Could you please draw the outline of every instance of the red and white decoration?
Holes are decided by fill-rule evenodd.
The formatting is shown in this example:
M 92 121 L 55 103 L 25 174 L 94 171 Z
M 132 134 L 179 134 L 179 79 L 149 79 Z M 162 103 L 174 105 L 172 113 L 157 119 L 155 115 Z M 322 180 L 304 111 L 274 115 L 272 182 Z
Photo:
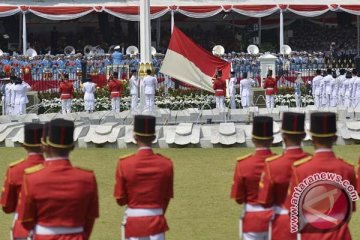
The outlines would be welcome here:
M 212 84 L 212 80 L 217 70 L 222 70 L 223 74 L 223 80 L 225 81 L 230 75 L 230 71 L 231 67 L 230 63 L 225 61 L 220 58 L 215 56 L 195 43 L 176 27 L 174 27 L 170 42 L 160 72 L 176 79 L 180 81 L 210 92 L 213 92 Z

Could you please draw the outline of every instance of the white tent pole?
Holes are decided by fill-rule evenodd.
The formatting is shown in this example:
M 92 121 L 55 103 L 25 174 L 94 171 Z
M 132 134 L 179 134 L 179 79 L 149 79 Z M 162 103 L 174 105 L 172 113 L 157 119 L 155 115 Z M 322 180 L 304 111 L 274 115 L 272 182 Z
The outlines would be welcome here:
M 19 33 L 18 46 L 19 51 L 22 47 L 22 16 L 23 16 L 22 12 L 20 12 L 19 17 Z
M 173 32 L 174 24 L 174 12 L 175 11 L 171 10 L 171 34 Z
M 22 36 L 23 40 L 23 54 L 24 56 L 27 49 L 27 35 L 26 20 L 26 14 L 27 13 L 23 12 L 23 17 L 22 21 L 23 19 L 22 24 L 23 22 L 22 28 L 23 32 Z
M 259 40 L 258 45 L 261 46 L 261 41 L 262 27 L 262 20 L 260 16 L 258 19 L 258 42 Z
M 284 43 L 284 28 L 283 24 L 284 26 L 283 15 L 283 11 L 284 10 L 280 9 L 280 45 L 279 43 L 280 47 L 280 52 L 281 54 Z

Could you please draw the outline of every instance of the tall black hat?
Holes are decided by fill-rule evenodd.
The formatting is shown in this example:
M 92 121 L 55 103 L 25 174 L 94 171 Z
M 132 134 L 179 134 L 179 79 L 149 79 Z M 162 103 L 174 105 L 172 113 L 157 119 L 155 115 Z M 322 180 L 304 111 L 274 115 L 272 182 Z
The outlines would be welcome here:
M 346 72 L 346 70 L 344 69 L 340 69 L 340 75 L 344 75 Z
M 357 70 L 354 68 L 352 71 L 353 76 L 354 75 L 357 75 Z
M 255 116 L 253 121 L 253 125 L 252 136 L 253 138 L 261 140 L 268 140 L 273 138 L 273 119 L 272 117 L 264 116 Z
M 272 76 L 273 71 L 270 69 L 269 68 L 267 75 L 268 76 Z
M 50 122 L 47 122 L 43 124 L 43 128 L 41 140 L 42 145 L 46 146 L 48 145 L 46 140 L 48 136 L 49 132 L 49 130 Z
M 216 76 L 219 77 L 223 76 L 222 75 L 222 70 L 219 70 L 219 68 L 216 72 Z
M 63 74 L 64 79 L 69 79 L 69 74 L 65 73 L 66 74 Z
M 41 138 L 43 129 L 43 125 L 39 123 L 26 123 L 24 127 L 24 140 L 23 145 L 27 147 L 37 147 L 41 146 Z
M 305 118 L 305 114 L 301 113 L 291 112 L 285 112 L 283 113 L 282 124 L 282 132 L 288 134 L 304 134 L 305 132 L 304 128 Z
M 57 148 L 70 148 L 74 146 L 73 133 L 74 135 L 74 122 L 68 120 L 60 119 L 55 119 L 51 121 L 50 120 L 49 126 L 47 140 L 46 142 L 49 146 Z
M 332 112 L 316 112 L 311 114 L 310 123 L 310 132 L 312 136 L 317 137 L 328 137 L 335 136 L 336 134 L 336 114 Z
M 317 69 L 316 72 L 317 75 L 321 75 L 321 70 Z
M 136 115 L 134 118 L 134 132 L 136 135 L 143 136 L 155 136 L 155 133 L 156 119 L 154 116 L 144 115 Z
M 347 71 L 345 76 L 347 79 L 351 79 L 352 78 L 352 74 L 349 70 L 348 73 Z

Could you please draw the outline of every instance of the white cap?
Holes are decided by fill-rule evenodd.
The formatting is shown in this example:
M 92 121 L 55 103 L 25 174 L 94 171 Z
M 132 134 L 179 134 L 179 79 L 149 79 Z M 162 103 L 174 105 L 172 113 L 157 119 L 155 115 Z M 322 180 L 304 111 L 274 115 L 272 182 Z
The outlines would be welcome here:
M 120 46 L 119 45 L 115 47 L 114 46 L 114 50 L 120 49 Z

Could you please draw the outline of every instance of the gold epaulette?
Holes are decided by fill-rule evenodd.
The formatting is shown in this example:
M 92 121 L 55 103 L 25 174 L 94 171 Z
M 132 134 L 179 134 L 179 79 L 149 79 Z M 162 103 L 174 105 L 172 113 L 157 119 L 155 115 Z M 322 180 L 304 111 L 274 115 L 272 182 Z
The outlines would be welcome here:
M 18 164 L 26 160 L 24 159 L 20 159 L 20 160 L 10 163 L 9 166 L 10 167 L 16 166 Z
M 132 154 L 129 154 L 119 157 L 120 160 L 123 160 L 129 157 L 134 155 L 134 153 L 130 153 Z
M 272 156 L 265 159 L 266 162 L 270 162 L 274 160 L 278 159 L 283 155 L 274 155 L 276 156 Z
M 78 169 L 90 172 L 93 172 L 93 170 L 86 168 L 77 166 L 76 168 L 78 168 Z
M 252 154 L 248 154 L 246 155 L 245 155 L 237 159 L 237 161 L 241 161 L 250 157 L 251 155 L 252 157 Z
M 43 164 L 39 164 L 37 165 L 36 165 L 32 167 L 25 169 L 25 173 L 28 174 L 34 173 L 38 171 L 39 171 L 44 168 Z
M 297 167 L 298 166 L 311 160 L 312 160 L 312 156 L 308 156 L 306 157 L 301 159 L 295 162 L 294 162 L 293 166 Z

